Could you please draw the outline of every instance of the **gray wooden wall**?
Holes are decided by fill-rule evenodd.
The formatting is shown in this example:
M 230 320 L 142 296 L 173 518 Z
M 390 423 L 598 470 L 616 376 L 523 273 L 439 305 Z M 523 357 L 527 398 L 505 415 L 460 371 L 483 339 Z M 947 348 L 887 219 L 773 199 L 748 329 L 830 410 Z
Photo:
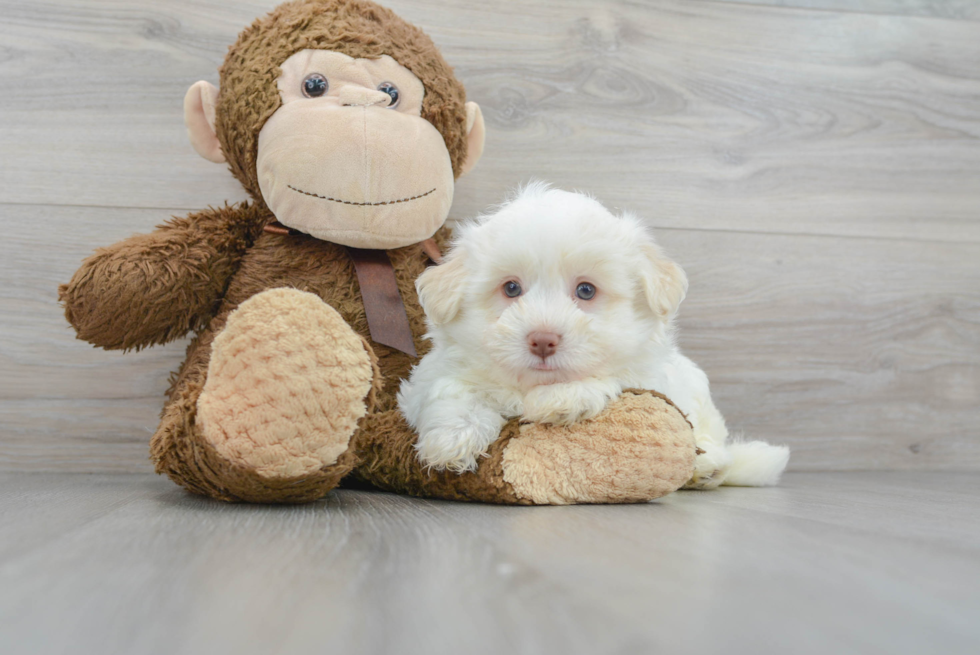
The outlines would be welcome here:
M 485 113 L 489 135 L 482 164 L 458 185 L 453 217 L 469 217 L 531 176 L 593 192 L 608 205 L 637 212 L 658 228 L 661 242 L 689 273 L 692 289 L 682 309 L 682 346 L 710 375 L 718 403 L 733 429 L 793 446 L 792 469 L 980 469 L 980 6 L 968 1 L 805 0 L 778 2 L 638 2 L 393 0 L 387 4 L 431 34 Z M 181 108 L 184 89 L 199 78 L 218 83 L 216 69 L 239 30 L 276 1 L 1 0 L 0 22 L 0 470 L 148 471 L 146 442 L 154 428 L 168 373 L 181 362 L 184 343 L 128 354 L 102 352 L 74 339 L 56 302 L 56 289 L 92 249 L 150 228 L 168 216 L 244 197 L 227 170 L 197 157 L 186 141 Z

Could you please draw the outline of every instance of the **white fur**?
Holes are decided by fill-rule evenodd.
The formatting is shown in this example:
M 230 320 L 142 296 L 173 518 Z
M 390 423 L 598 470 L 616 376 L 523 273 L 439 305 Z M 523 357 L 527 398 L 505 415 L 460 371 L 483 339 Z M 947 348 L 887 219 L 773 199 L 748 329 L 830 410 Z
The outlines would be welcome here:
M 641 221 L 631 215 L 615 216 L 591 197 L 532 183 L 494 212 L 458 229 L 458 236 L 443 265 L 426 270 L 417 283 L 434 346 L 399 389 L 399 407 L 418 434 L 417 454 L 423 463 L 436 469 L 473 470 L 509 416 L 545 423 L 568 423 L 596 416 L 627 387 L 650 389 L 665 394 L 689 417 L 701 450 L 689 488 L 712 488 L 724 483 L 751 486 L 775 484 L 789 457 L 788 449 L 759 442 L 729 443 L 725 421 L 712 402 L 707 375 L 676 347 L 673 319 L 688 287 L 684 271 L 665 256 Z M 545 360 L 528 348 L 528 335 L 536 330 L 562 335 L 557 351 Z M 576 297 L 576 287 L 584 281 L 598 289 L 591 301 Z M 518 298 L 507 298 L 502 286 L 513 279 L 524 291 Z

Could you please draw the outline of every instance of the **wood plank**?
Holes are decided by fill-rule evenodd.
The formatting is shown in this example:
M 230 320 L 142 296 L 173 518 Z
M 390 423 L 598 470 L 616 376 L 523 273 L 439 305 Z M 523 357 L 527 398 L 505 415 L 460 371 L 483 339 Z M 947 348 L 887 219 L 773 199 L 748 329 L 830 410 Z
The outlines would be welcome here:
M 768 495 L 738 494 L 702 494 L 696 502 L 707 502 L 730 508 L 738 508 L 824 523 L 837 528 L 845 528 L 886 539 L 915 542 L 924 547 L 974 552 L 980 544 L 980 505 L 975 501 L 980 495 L 980 477 L 974 473 L 952 473 L 939 475 L 929 471 L 904 471 L 899 473 L 891 472 L 822 472 L 788 475 L 781 486 L 789 492 Z M 905 520 L 896 520 L 898 506 Z M 797 497 L 802 491 L 805 495 L 805 501 Z M 942 507 L 943 511 L 937 512 L 935 507 Z
M 661 241 L 690 274 L 691 290 L 680 314 L 680 346 L 707 371 L 717 404 L 732 427 L 749 437 L 788 443 L 794 448 L 795 465 L 815 469 L 863 468 L 913 468 L 976 469 L 980 462 L 980 270 L 980 252 L 975 245 L 704 232 L 672 230 L 662 232 Z
M 4 527 L 0 540 L 0 571 L 5 563 L 25 555 L 92 521 L 96 520 L 133 501 L 147 496 L 149 488 L 159 487 L 148 475 L 67 475 L 63 473 L 34 475 L 14 475 L 0 473 L 0 486 L 3 490 L 3 501 L 0 505 L 0 520 Z
M 413 653 L 683 653 L 968 653 L 980 636 L 975 617 L 980 608 L 975 586 L 980 560 L 977 474 L 889 473 L 789 474 L 780 488 L 682 492 L 653 503 L 629 506 L 505 507 L 419 500 L 379 493 L 343 491 L 303 507 L 230 505 L 191 496 L 160 478 L 146 475 L 0 474 L 0 650 L 6 654 L 50 652 L 143 654 L 200 651 L 250 653 L 336 652 Z
M 793 446 L 793 469 L 980 469 L 980 265 L 980 246 L 974 244 L 760 234 L 671 229 L 658 231 L 662 244 L 688 271 L 692 288 L 680 312 L 681 345 L 710 375 L 716 400 L 734 430 Z M 74 339 L 56 300 L 57 283 L 67 280 L 89 250 L 150 227 L 166 215 L 166 211 L 0 205 L 7 235 L 0 243 L 0 279 L 10 280 L 0 294 L 0 470 L 146 470 L 146 442 L 156 423 L 168 375 L 183 359 L 184 342 L 128 354 L 102 352 Z M 40 213 L 46 218 L 43 227 L 32 219 Z
M 52 484 L 49 476 L 9 476 L 2 479 L 4 515 L 11 501 L 29 496 L 36 512 L 26 517 L 17 503 L 1 539 L 19 539 L 34 546 L 0 561 L 0 650 L 6 654 L 66 652 L 168 653 L 179 652 L 287 653 L 296 652 L 447 653 L 464 646 L 469 653 L 567 653 L 628 652 L 651 643 L 632 626 L 595 606 L 588 594 L 571 593 L 565 581 L 542 577 L 534 567 L 506 555 L 480 535 L 406 497 L 364 493 L 338 493 L 319 503 L 290 507 L 229 505 L 191 496 L 160 477 L 127 476 L 95 478 L 95 485 L 115 484 L 114 508 L 83 522 L 63 519 L 64 507 L 90 504 L 107 495 L 86 478 L 73 477 L 70 485 Z M 7 491 L 15 485 L 23 490 L 12 496 Z
M 978 539 L 975 474 L 962 474 L 958 480 L 973 493 L 960 496 L 942 493 L 942 478 L 922 473 L 918 484 L 898 472 L 861 474 L 827 473 L 788 476 L 781 487 L 767 490 L 726 488 L 716 492 L 680 492 L 645 507 L 578 507 L 510 517 L 506 508 L 432 503 L 449 517 L 475 529 L 513 557 L 538 563 L 545 575 L 574 580 L 600 597 L 609 611 L 650 627 L 664 652 L 717 652 L 724 650 L 738 653 L 929 652 L 946 648 L 966 654 L 977 630 L 974 617 L 978 600 L 972 585 L 963 582 L 977 578 Z M 937 501 L 965 520 L 945 544 L 934 538 L 928 526 L 942 523 L 935 515 Z M 879 486 L 914 489 L 919 495 L 880 493 Z M 689 635 L 698 635 L 692 648 Z M 834 509 L 824 506 L 832 498 Z
M 929 238 L 949 241 L 980 240 L 980 103 L 980 26 L 975 22 L 852 13 L 812 12 L 725 3 L 594 3 L 581 0 L 493 5 L 432 0 L 389 3 L 399 12 L 427 28 L 486 112 L 489 134 L 484 162 L 459 187 L 454 214 L 466 217 L 499 200 L 505 188 L 534 176 L 598 192 L 614 205 L 640 211 L 662 226 L 790 233 Z M 0 169 L 5 180 L 0 202 L 195 208 L 243 195 L 226 170 L 198 159 L 187 145 L 180 117 L 182 92 L 195 79 L 216 80 L 216 67 L 238 30 L 274 3 L 99 1 L 79 5 L 63 0 L 26 4 L 6 0 L 0 34 L 12 54 L 0 67 Z
M 724 2 L 781 7 L 797 9 L 894 15 L 927 17 L 956 20 L 980 20 L 980 5 L 973 0 L 710 0 L 717 2 Z
M 4 280 L 0 298 L 0 470 L 152 471 L 148 456 L 148 439 L 155 429 L 170 375 L 183 361 L 187 340 L 134 353 L 107 352 L 77 340 L 57 301 L 57 286 L 69 280 L 83 259 L 96 248 L 148 230 L 179 211 L 85 207 L 48 207 L 33 205 L 0 205 L 0 221 L 5 227 L 5 238 L 0 241 L 0 279 Z

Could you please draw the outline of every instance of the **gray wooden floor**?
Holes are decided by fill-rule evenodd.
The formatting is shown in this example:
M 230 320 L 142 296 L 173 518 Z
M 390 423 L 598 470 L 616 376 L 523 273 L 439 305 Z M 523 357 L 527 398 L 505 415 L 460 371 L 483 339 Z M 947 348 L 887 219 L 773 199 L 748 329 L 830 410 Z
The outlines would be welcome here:
M 678 493 L 649 505 L 522 508 L 457 504 L 358 491 L 335 492 L 322 502 L 300 507 L 232 506 L 194 497 L 149 474 L 0 474 L 0 651 L 6 655 L 61 653 L 343 653 L 783 653 L 823 655 L 849 653 L 975 653 L 980 634 L 980 474 L 878 473 L 792 473 L 779 488 Z

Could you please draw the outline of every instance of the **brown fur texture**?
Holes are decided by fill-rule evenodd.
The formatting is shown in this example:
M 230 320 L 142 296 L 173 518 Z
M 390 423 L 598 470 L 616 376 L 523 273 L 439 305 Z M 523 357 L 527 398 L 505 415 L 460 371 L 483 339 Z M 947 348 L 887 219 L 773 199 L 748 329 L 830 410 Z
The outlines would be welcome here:
M 367 0 L 298 0 L 282 4 L 245 30 L 229 51 L 220 72 L 220 89 L 216 117 L 216 130 L 222 149 L 235 176 L 258 202 L 261 198 L 255 166 L 259 131 L 282 102 L 275 82 L 280 74 L 279 64 L 298 51 L 306 49 L 332 50 L 355 58 L 378 58 L 387 54 L 415 74 L 423 83 L 425 90 L 421 115 L 443 134 L 455 175 L 459 177 L 467 152 L 465 90 L 428 36 L 387 9 Z
M 400 379 L 407 376 L 414 360 L 406 354 L 370 340 L 370 334 L 353 265 L 344 247 L 300 234 L 283 235 L 263 233 L 242 258 L 239 270 L 230 283 L 217 315 L 189 346 L 187 359 L 175 377 L 161 423 L 151 442 L 151 453 L 158 470 L 191 490 L 225 500 L 275 501 L 280 488 L 292 489 L 287 502 L 316 499 L 334 487 L 353 467 L 358 460 L 352 448 L 335 463 L 315 476 L 271 482 L 244 474 L 233 467 L 235 486 L 229 485 L 222 464 L 214 462 L 214 448 L 207 444 L 196 421 L 197 403 L 205 383 L 214 337 L 223 330 L 230 314 L 242 303 L 265 290 L 287 287 L 315 294 L 339 313 L 350 327 L 368 343 L 378 364 L 378 384 L 373 403 L 375 411 L 395 410 L 397 387 Z M 414 288 L 414 280 L 430 262 L 420 243 L 404 248 L 388 251 L 420 356 L 428 351 L 428 342 L 423 339 L 425 318 Z M 444 244 L 448 233 L 444 227 L 436 236 L 439 243 Z
M 428 470 L 421 465 L 413 451 L 417 437 L 396 409 L 374 414 L 365 418 L 362 424 L 363 429 L 354 437 L 353 446 L 361 463 L 354 471 L 353 476 L 360 481 L 374 487 L 398 493 L 449 500 L 506 504 L 532 504 L 529 499 L 519 497 L 505 480 L 502 465 L 503 454 L 512 438 L 518 434 L 518 422 L 512 421 L 505 426 L 499 439 L 492 444 L 477 471 L 459 475 L 453 472 Z
M 67 320 L 76 328 L 79 338 L 106 349 L 139 349 L 168 342 L 204 328 L 217 312 L 220 300 L 247 249 L 252 245 L 271 215 L 258 207 L 243 204 L 209 209 L 169 221 L 150 234 L 138 235 L 109 247 L 99 249 L 84 261 L 69 283 L 59 286 L 59 298 L 64 306 Z

